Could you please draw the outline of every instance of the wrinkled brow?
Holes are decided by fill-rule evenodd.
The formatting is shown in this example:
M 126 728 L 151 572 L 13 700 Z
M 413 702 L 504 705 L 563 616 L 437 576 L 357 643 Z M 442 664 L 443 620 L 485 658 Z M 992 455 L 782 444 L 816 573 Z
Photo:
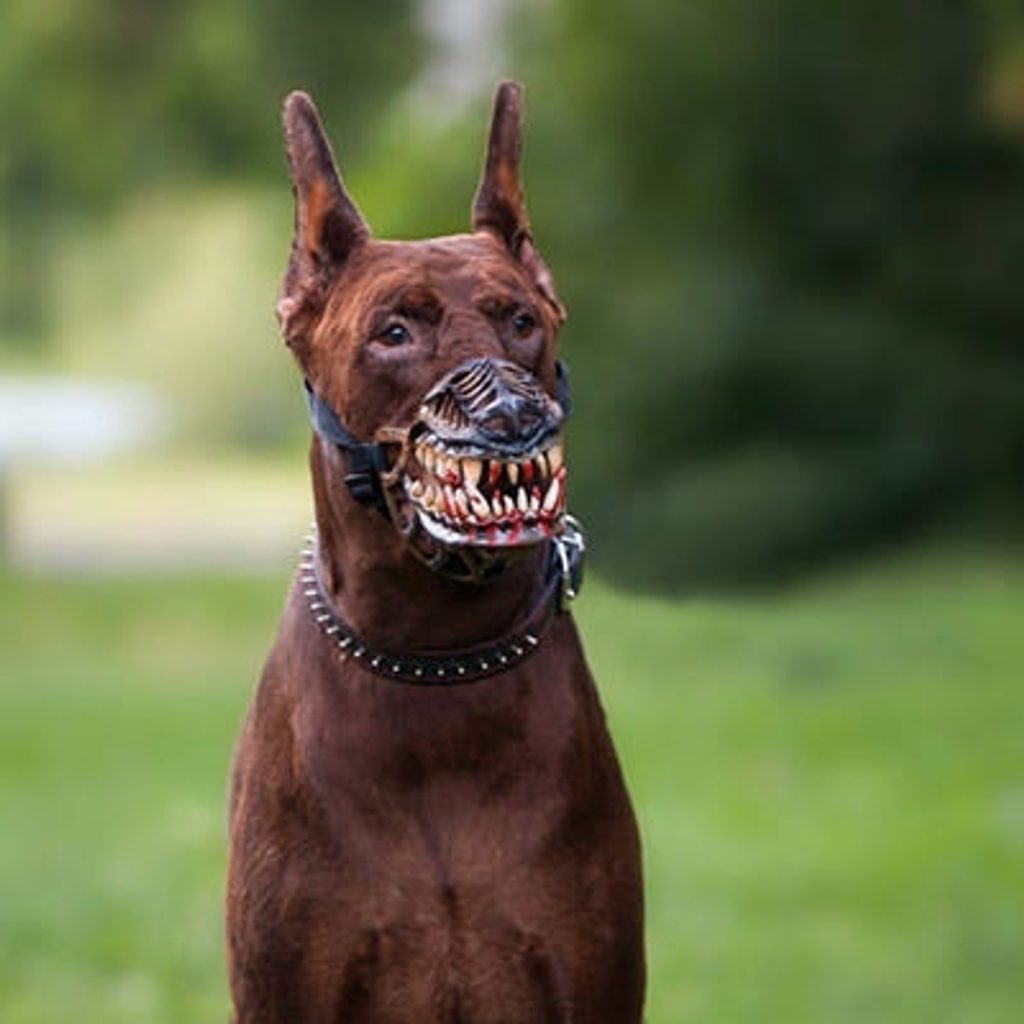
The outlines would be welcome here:
M 500 312 L 532 301 L 529 291 L 522 282 L 507 274 L 494 274 L 484 277 L 473 289 L 472 297 L 473 305 L 482 310 Z
M 392 298 L 391 303 L 395 311 L 412 319 L 423 320 L 430 323 L 436 323 L 440 320 L 443 308 L 442 301 L 435 291 L 427 286 L 414 286 L 402 290 Z
M 396 313 L 410 318 L 435 323 L 439 321 L 443 310 L 443 301 L 435 289 L 425 283 L 410 283 L 408 272 L 397 271 L 391 274 L 380 274 L 347 296 L 358 300 L 354 304 L 357 309 Z

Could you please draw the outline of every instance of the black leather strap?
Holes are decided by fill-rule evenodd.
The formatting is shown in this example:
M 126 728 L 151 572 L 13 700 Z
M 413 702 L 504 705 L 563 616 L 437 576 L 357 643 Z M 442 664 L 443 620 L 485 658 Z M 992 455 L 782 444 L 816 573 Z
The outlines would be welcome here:
M 556 400 L 561 407 L 564 418 L 569 419 L 572 409 L 569 387 L 569 373 L 568 366 L 561 360 L 556 360 Z
M 307 378 L 304 387 L 312 425 L 317 435 L 343 449 L 347 454 L 348 471 L 345 476 L 345 482 L 352 496 L 360 503 L 378 508 L 384 515 L 389 514 L 378 475 L 388 467 L 383 446 L 375 442 L 358 442 L 343 425 L 337 415 L 314 391 Z

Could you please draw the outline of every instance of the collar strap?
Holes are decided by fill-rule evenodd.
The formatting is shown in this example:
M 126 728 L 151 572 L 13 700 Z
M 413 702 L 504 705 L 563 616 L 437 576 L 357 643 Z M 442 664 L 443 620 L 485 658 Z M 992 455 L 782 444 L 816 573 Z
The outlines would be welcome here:
M 564 612 L 581 585 L 584 544 L 582 529 L 573 517 L 566 515 L 564 532 L 550 542 L 542 592 L 530 613 L 514 632 L 498 641 L 451 651 L 388 652 L 372 647 L 359 638 L 333 605 L 323 585 L 318 564 L 315 532 L 310 534 L 300 562 L 300 579 L 305 600 L 316 625 L 344 656 L 353 658 L 377 675 L 399 682 L 421 685 L 447 686 L 473 682 L 507 671 L 524 661 L 538 648 L 555 613 Z
M 359 442 L 343 424 L 339 416 L 314 390 L 307 377 L 303 383 L 312 426 L 317 435 L 344 450 L 347 456 L 348 470 L 345 476 L 345 483 L 354 499 L 362 504 L 377 508 L 386 518 L 390 515 L 379 475 L 388 469 L 388 461 L 384 446 L 377 442 Z M 556 363 L 556 399 L 567 419 L 571 411 L 568 367 L 559 359 Z

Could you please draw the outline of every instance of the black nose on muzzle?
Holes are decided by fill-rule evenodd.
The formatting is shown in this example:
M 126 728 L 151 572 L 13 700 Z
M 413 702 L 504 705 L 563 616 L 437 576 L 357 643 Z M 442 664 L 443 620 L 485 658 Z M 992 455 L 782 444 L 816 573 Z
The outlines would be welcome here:
M 557 432 L 564 418 L 562 409 L 544 390 L 534 375 L 519 365 L 507 361 L 488 358 L 476 358 L 459 365 L 435 385 L 424 399 L 420 414 L 424 424 L 445 441 L 463 444 L 509 455 L 521 455 L 535 448 L 549 436 Z

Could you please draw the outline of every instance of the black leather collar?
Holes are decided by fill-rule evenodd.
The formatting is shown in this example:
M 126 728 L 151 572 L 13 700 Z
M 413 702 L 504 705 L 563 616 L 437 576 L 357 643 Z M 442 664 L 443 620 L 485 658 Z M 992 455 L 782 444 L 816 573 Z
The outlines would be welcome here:
M 316 534 L 311 533 L 300 563 L 300 579 L 307 605 L 317 626 L 345 657 L 351 657 L 379 676 L 399 682 L 421 685 L 455 685 L 477 681 L 506 671 L 525 661 L 540 645 L 553 616 L 564 611 L 580 589 L 585 545 L 582 529 L 574 517 L 566 516 L 562 533 L 549 542 L 543 589 L 532 610 L 513 632 L 497 641 L 452 651 L 417 651 L 398 653 L 377 649 L 360 639 L 333 605 L 322 583 L 318 564 Z

